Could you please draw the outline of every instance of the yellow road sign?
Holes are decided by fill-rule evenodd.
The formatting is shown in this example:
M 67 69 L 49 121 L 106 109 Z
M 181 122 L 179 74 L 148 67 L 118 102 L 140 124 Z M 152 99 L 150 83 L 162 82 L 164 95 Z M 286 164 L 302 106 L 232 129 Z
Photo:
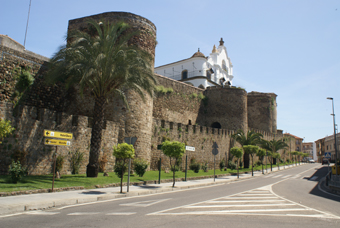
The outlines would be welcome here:
M 46 137 L 55 138 L 67 139 L 71 139 L 73 138 L 73 134 L 72 133 L 62 132 L 55 131 L 51 130 L 46 130 L 45 128 L 44 132 L 44 136 Z
M 54 139 L 46 138 L 45 137 L 44 143 L 45 145 L 60 146 L 70 146 L 71 144 L 71 142 L 67 140 Z

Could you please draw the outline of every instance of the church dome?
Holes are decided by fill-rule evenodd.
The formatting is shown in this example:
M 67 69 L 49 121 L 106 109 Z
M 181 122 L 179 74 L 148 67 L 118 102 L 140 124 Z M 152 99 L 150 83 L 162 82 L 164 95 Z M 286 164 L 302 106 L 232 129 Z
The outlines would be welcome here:
M 201 57 L 206 58 L 204 54 L 201 52 L 200 53 L 200 49 L 197 49 L 199 50 L 195 53 L 193 55 L 191 58 L 197 57 Z

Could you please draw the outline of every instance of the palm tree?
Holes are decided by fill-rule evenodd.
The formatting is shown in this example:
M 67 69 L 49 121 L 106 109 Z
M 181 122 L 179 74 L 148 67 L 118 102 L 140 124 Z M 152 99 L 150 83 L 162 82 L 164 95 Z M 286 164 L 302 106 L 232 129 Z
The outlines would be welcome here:
M 288 146 L 283 139 L 275 140 L 277 139 L 272 139 L 271 141 L 263 140 L 261 142 L 261 146 L 262 148 L 270 151 L 271 153 L 271 159 L 273 160 L 274 157 L 278 157 L 279 159 L 279 155 L 276 155 L 277 151 L 287 148 Z M 271 162 L 271 172 L 272 170 L 272 163 L 274 162 Z
M 241 128 L 236 133 L 231 136 L 242 146 L 242 148 L 246 145 L 256 145 L 260 144 L 261 140 L 261 138 L 264 136 L 260 133 L 257 133 L 253 131 L 249 130 L 248 131 L 246 135 Z M 249 168 L 249 154 L 244 153 L 244 168 Z
M 157 83 L 152 70 L 153 58 L 150 54 L 129 43 L 130 39 L 137 34 L 136 32 L 130 33 L 127 30 L 130 26 L 122 21 L 112 25 L 106 22 L 98 24 L 96 21 L 90 19 L 88 28 L 91 33 L 83 32 L 77 30 L 68 35 L 68 44 L 61 47 L 51 60 L 46 82 L 54 83 L 59 81 L 64 82 L 67 88 L 74 86 L 78 87 L 81 95 L 86 92 L 93 96 L 95 101 L 93 112 L 93 126 L 91 134 L 91 144 L 89 158 L 89 163 L 87 166 L 87 177 L 97 177 L 99 169 L 99 162 L 98 162 L 102 138 L 102 132 L 104 120 L 104 112 L 108 97 L 120 96 L 127 106 L 126 98 L 123 90 L 130 89 L 135 91 L 144 99 L 145 90 L 152 97 L 156 82 Z

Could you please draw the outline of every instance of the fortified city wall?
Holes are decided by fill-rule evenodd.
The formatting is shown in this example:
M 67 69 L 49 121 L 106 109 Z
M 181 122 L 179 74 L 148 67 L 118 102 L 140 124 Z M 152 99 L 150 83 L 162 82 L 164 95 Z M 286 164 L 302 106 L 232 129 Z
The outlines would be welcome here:
M 129 112 L 122 101 L 113 97 L 109 98 L 105 113 L 106 122 L 103 137 L 101 156 L 106 155 L 108 159 L 106 171 L 113 171 L 114 160 L 112 153 L 112 147 L 123 141 L 124 137 L 137 137 L 136 150 L 136 156 L 144 158 L 150 163 L 151 169 L 157 169 L 158 160 L 161 156 L 164 169 L 169 166 L 168 160 L 156 146 L 166 139 L 178 140 L 196 148 L 195 152 L 187 151 L 188 159 L 195 158 L 198 163 L 207 163 L 211 168 L 213 164 L 212 146 L 215 141 L 219 147 L 219 153 L 216 157 L 216 165 L 221 159 L 225 159 L 229 150 L 235 143 L 230 137 L 238 128 L 247 131 L 250 127 L 263 134 L 265 139 L 272 139 L 276 133 L 276 105 L 271 108 L 267 108 L 275 95 L 261 93 L 261 96 L 254 96 L 241 89 L 231 88 L 210 88 L 203 90 L 156 74 L 159 84 L 166 88 L 172 88 L 172 92 L 165 93 L 159 92 L 155 94 L 154 98 L 148 97 L 144 103 L 139 96 L 130 91 L 126 91 L 130 110 Z M 13 156 L 21 156 L 28 167 L 29 173 L 34 175 L 51 173 L 52 167 L 52 157 L 55 147 L 43 145 L 43 130 L 47 129 L 74 133 L 74 138 L 70 147 L 59 147 L 57 153 L 65 157 L 65 161 L 62 174 L 70 173 L 70 152 L 78 151 L 85 153 L 85 159 L 79 172 L 84 173 L 88 160 L 94 101 L 86 92 L 84 97 L 80 97 L 77 88 L 66 90 L 62 84 L 50 86 L 45 85 L 43 77 L 48 59 L 25 50 L 21 45 L 5 36 L 0 36 L 4 42 L 0 42 L 0 117 L 11 120 L 16 130 L 13 135 L 3 140 L 0 156 L 0 173 L 6 173 Z M 133 24 L 133 28 L 144 30 L 139 37 L 135 37 L 133 41 L 154 55 L 156 28 L 150 21 L 137 15 L 119 12 L 111 13 L 89 16 L 99 20 L 105 19 L 115 21 L 121 18 Z M 18 73 L 22 69 L 26 69 L 35 77 L 35 81 L 30 90 L 24 94 L 18 106 L 14 110 L 11 97 L 13 93 Z M 84 23 L 89 17 L 69 21 L 69 29 L 84 28 Z M 221 129 L 210 127 L 215 123 L 220 123 Z

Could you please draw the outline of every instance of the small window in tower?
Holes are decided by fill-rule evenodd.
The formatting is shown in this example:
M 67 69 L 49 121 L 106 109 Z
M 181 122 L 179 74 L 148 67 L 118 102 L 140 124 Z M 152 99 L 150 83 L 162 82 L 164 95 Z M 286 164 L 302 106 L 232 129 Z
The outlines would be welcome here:
M 206 75 L 209 80 L 211 80 L 211 71 L 210 70 L 206 70 Z
M 226 63 L 224 59 L 222 62 L 222 69 L 226 71 L 227 71 Z
M 183 70 L 182 73 L 182 80 L 189 78 L 188 77 L 188 71 L 187 70 Z

